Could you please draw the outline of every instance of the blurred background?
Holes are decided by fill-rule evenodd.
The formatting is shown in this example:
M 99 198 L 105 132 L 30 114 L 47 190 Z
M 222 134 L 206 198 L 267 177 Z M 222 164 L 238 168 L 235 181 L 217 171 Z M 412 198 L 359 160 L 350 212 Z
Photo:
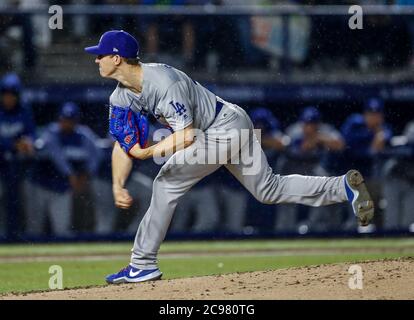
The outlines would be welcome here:
M 376 204 L 376 216 L 372 224 L 363 228 L 358 227 L 348 204 L 316 208 L 294 205 L 261 205 L 223 168 L 196 185 L 179 203 L 167 239 L 211 238 L 385 235 L 414 235 L 414 0 L 325 1 L 217 0 L 74 0 L 58 1 L 36 0 L 3 0 L 0 5 L 0 65 L 1 87 L 0 114 L 0 241 L 95 240 L 131 239 L 150 202 L 152 181 L 160 167 L 151 160 L 136 162 L 127 186 L 136 202 L 126 213 L 113 206 L 110 159 L 113 140 L 107 135 L 108 99 L 116 83 L 101 78 L 93 57 L 84 53 L 83 48 L 97 43 L 101 34 L 109 29 L 124 29 L 140 39 L 141 61 L 165 63 L 180 69 L 224 99 L 239 105 L 249 113 L 256 127 L 262 130 L 262 145 L 275 172 L 280 174 L 341 175 L 351 168 L 359 169 L 364 175 Z M 349 5 L 363 5 L 363 29 L 349 28 Z M 60 5 L 63 12 L 63 29 L 53 29 L 48 26 L 53 13 L 48 12 L 51 5 Z M 151 132 L 163 128 L 152 119 Z

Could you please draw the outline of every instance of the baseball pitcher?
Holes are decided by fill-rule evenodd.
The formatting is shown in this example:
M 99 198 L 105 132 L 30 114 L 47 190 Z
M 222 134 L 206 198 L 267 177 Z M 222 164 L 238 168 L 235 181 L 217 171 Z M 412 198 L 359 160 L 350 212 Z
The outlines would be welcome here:
M 113 190 L 116 206 L 127 209 L 132 203 L 132 198 L 124 186 L 131 169 L 133 159 L 148 159 L 171 155 L 154 180 L 151 203 L 137 230 L 130 263 L 127 267 L 106 277 L 107 283 L 139 282 L 160 279 L 162 274 L 158 267 L 157 254 L 168 228 L 178 201 L 194 184 L 223 165 L 260 201 L 267 204 L 288 203 L 299 203 L 312 206 L 320 206 L 349 201 L 360 224 L 367 225 L 374 215 L 373 203 L 360 173 L 354 169 L 340 177 L 319 177 L 295 175 L 282 176 L 273 173 L 262 150 L 251 120 L 243 109 L 218 97 L 182 72 L 168 65 L 143 63 L 138 60 L 139 44 L 135 38 L 123 30 L 103 33 L 98 45 L 85 48 L 86 52 L 95 55 L 101 77 L 116 79 L 119 83 L 110 97 L 109 129 L 116 141 L 112 156 Z M 175 132 L 152 146 L 147 146 L 148 124 L 146 116 L 151 113 L 159 121 L 170 127 Z M 244 160 L 253 158 L 253 163 Z M 208 157 L 208 161 L 200 161 Z

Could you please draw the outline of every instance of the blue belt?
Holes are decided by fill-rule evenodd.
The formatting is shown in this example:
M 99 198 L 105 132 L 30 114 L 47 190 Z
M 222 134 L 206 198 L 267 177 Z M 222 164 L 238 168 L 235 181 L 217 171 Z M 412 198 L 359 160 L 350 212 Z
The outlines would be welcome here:
M 216 118 L 222 109 L 222 108 L 224 105 L 222 102 L 218 101 L 216 103 L 215 118 Z

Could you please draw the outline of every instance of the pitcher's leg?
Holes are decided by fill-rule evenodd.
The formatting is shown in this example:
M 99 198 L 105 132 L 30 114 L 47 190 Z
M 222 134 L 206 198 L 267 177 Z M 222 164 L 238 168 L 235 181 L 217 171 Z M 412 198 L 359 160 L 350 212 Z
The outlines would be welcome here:
M 344 176 L 334 177 L 325 177 L 293 175 L 282 176 L 274 173 L 267 161 L 266 157 L 257 140 L 253 139 L 250 143 L 250 148 L 243 148 L 241 151 L 241 159 L 247 159 L 248 157 L 243 155 L 251 150 L 255 153 L 254 158 L 260 161 L 253 165 L 257 170 L 245 170 L 248 166 L 242 161 L 238 164 L 229 164 L 225 166 L 253 195 L 257 199 L 261 202 L 268 204 L 285 203 L 295 203 L 313 206 L 329 205 L 335 203 L 347 201 L 347 198 L 344 181 Z
M 176 152 L 161 169 L 153 183 L 153 192 L 150 206 L 140 224 L 136 235 L 131 257 L 131 265 L 136 268 L 145 270 L 157 268 L 157 254 L 160 246 L 165 237 L 178 201 L 193 185 L 205 176 L 217 170 L 220 166 L 219 164 L 187 164 L 182 160 L 191 156 L 197 148 L 203 148 L 199 144 L 195 143 L 186 149 Z

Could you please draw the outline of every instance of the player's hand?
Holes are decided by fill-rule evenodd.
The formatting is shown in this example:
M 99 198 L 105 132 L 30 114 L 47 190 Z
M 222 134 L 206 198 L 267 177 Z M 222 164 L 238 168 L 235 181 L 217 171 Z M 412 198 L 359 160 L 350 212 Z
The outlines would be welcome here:
M 113 189 L 113 193 L 116 207 L 123 209 L 126 209 L 130 208 L 133 202 L 133 199 L 130 195 L 127 189 L 118 186 L 114 186 Z

